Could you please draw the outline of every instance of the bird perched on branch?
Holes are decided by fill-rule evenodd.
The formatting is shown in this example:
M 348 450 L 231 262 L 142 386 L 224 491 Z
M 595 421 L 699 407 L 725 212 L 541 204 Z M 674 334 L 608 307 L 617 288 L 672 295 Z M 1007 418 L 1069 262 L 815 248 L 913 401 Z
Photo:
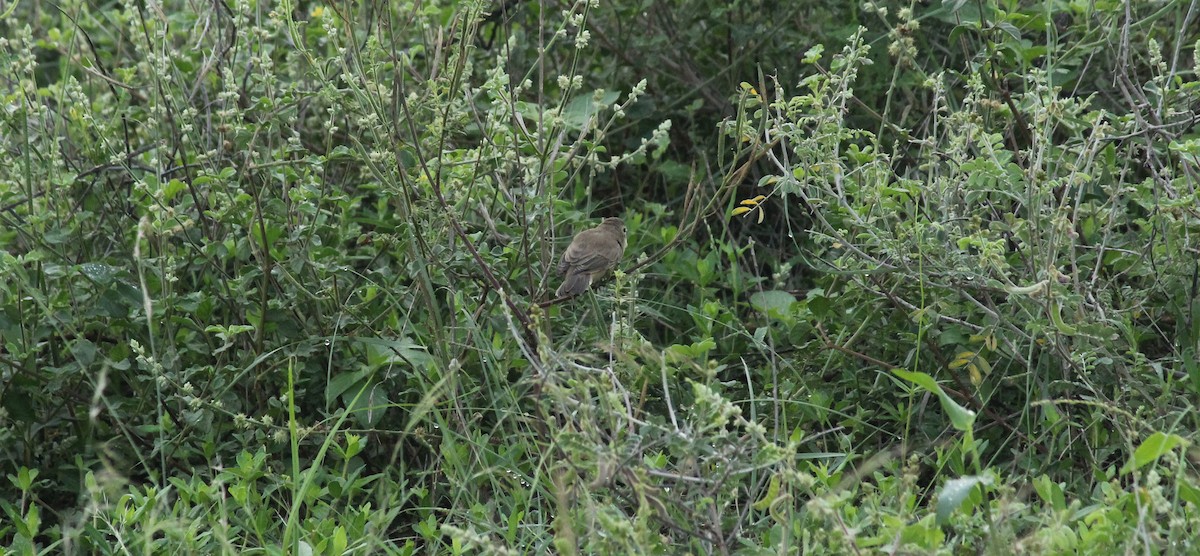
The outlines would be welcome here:
M 556 271 L 566 277 L 557 291 L 557 297 L 570 297 L 578 295 L 588 289 L 594 280 L 599 279 L 614 268 L 623 255 L 626 245 L 626 228 L 621 218 L 606 218 L 597 227 L 578 233 L 562 256 Z

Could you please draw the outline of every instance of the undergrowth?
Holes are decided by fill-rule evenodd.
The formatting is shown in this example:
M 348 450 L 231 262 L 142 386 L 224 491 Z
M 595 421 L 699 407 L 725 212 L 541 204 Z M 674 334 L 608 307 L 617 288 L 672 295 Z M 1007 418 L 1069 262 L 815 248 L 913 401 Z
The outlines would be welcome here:
M 11 553 L 494 553 L 498 554 L 855 553 L 1193 553 L 1200 495 L 1193 446 L 1200 377 L 1200 254 L 1196 178 L 1200 160 L 1200 17 L 1188 3 L 1122 6 L 947 2 L 928 5 L 692 2 L 612 5 L 594 0 L 552 5 L 526 2 L 291 4 L 17 3 L 0 16 L 0 274 L 0 510 L 0 541 Z M 615 275 L 574 300 L 554 300 L 556 263 L 571 236 L 606 215 L 625 219 L 630 243 Z

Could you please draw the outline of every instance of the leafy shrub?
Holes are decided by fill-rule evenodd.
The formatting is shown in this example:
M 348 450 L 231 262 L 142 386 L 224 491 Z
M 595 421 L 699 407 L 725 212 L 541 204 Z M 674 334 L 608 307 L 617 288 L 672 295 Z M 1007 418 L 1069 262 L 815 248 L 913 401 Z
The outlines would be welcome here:
M 1189 458 L 1197 380 L 1196 274 L 1197 30 L 1183 6 L 984 6 L 958 2 L 916 7 L 698 2 L 673 3 L 369 3 L 360 5 L 60 3 L 53 12 L 22 3 L 0 17 L 5 110 L 0 115 L 0 364 L 3 542 L 12 551 L 362 552 L 628 553 L 893 552 L 1066 552 L 1189 551 L 1199 490 Z M 628 256 L 613 279 L 572 302 L 551 303 L 554 264 L 568 237 L 597 216 L 621 214 L 631 229 Z

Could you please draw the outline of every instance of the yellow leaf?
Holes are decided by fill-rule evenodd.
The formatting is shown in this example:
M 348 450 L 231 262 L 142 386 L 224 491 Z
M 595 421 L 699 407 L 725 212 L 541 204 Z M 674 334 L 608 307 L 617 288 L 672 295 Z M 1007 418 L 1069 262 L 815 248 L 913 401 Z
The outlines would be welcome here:
M 982 377 L 976 365 L 972 364 L 967 367 L 969 374 L 970 380 L 973 385 L 977 386 L 982 382 Z
M 760 208 L 758 211 L 759 215 L 758 218 L 757 223 L 760 224 L 764 221 L 765 217 L 765 211 Z
M 956 355 L 954 360 L 949 365 L 949 369 L 956 369 L 969 364 L 975 358 L 975 352 L 965 351 Z
M 745 199 L 740 202 L 741 205 L 752 206 L 753 206 L 757 205 L 759 201 L 755 199 Z
M 756 203 L 760 203 L 767 198 L 763 195 L 759 195 L 755 197 L 754 196 L 753 201 Z
M 737 207 L 733 209 L 732 214 L 733 216 L 737 216 L 745 213 L 750 211 L 752 209 L 745 207 Z

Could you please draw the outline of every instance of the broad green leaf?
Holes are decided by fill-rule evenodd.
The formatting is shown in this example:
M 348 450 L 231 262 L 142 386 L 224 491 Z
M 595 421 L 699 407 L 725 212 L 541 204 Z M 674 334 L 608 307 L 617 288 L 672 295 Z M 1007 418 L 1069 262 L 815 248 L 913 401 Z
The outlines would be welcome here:
M 781 320 L 786 320 L 790 318 L 792 304 L 796 302 L 796 298 L 791 294 L 785 291 L 771 290 L 772 291 L 758 292 L 750 296 L 750 302 L 755 308 L 769 317 Z
M 331 404 L 334 400 L 360 381 L 368 372 L 363 370 L 339 373 L 335 375 L 326 383 L 325 394 L 326 403 Z
M 1192 484 L 1188 481 L 1179 481 L 1179 491 L 1180 499 L 1189 503 L 1200 506 L 1200 488 Z
M 1156 461 L 1163 455 L 1178 446 L 1187 443 L 1186 439 L 1178 435 L 1156 432 L 1152 434 L 1137 447 L 1131 459 L 1122 470 L 1122 473 L 1128 473 Z
M 968 476 L 948 481 L 943 487 L 938 496 L 937 507 L 937 520 L 939 524 L 945 524 L 952 513 L 963 506 L 977 486 L 985 486 L 991 482 L 989 478 L 980 476 Z
M 581 129 L 586 121 L 602 110 L 610 108 L 619 99 L 619 94 L 615 91 L 604 91 L 600 98 L 596 99 L 594 93 L 577 96 L 565 107 L 562 113 L 563 122 L 568 128 L 576 130 Z

